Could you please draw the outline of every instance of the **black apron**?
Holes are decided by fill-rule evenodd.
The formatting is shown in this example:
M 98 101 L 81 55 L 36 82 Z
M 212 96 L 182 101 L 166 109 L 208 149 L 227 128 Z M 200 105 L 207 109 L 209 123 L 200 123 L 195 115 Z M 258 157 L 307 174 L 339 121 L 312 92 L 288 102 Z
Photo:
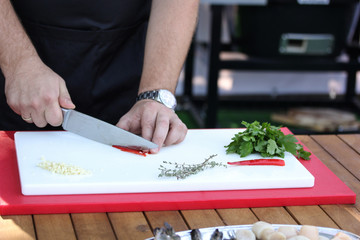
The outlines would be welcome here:
M 14 0 L 13 5 L 23 25 L 44 63 L 63 78 L 66 82 L 68 90 L 77 110 L 113 124 L 117 123 L 120 117 L 128 111 L 135 102 L 142 70 L 146 32 L 151 4 L 151 0 L 108 0 L 102 1 L 80 0 Z M 40 130 L 33 124 L 29 124 L 23 121 L 20 116 L 13 112 L 6 103 L 5 92 L 1 90 L 0 103 L 0 130 Z M 4 88 L 4 77 L 0 72 L 0 87 Z M 60 129 L 47 126 L 46 130 Z

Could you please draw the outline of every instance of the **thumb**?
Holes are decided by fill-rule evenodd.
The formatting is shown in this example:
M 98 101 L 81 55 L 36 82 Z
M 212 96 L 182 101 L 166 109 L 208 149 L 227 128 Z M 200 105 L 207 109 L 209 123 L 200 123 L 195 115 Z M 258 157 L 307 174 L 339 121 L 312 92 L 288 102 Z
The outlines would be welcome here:
M 75 107 L 74 103 L 72 101 L 69 93 L 64 82 L 62 82 L 61 84 L 60 82 L 59 102 L 60 106 L 67 109 L 74 109 Z

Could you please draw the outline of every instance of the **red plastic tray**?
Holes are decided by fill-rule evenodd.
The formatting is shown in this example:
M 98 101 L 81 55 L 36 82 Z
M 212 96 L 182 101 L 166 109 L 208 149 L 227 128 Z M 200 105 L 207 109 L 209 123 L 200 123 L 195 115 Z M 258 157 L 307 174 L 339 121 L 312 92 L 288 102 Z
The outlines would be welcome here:
M 37 196 L 25 196 L 21 194 L 20 183 L 17 164 L 14 140 L 14 132 L 10 132 L 0 131 L 0 215 L 30 214 L 70 213 L 93 212 L 114 212 L 137 211 L 172 210 L 228 208 L 259 207 L 302 205 L 335 204 L 354 204 L 356 199 L 356 194 L 349 188 L 333 173 L 313 154 L 310 161 L 299 161 L 315 176 L 315 186 L 311 188 L 281 189 L 251 190 L 213 191 L 191 192 L 141 193 L 113 194 L 75 195 Z M 291 132 L 287 129 L 283 129 L 285 135 Z

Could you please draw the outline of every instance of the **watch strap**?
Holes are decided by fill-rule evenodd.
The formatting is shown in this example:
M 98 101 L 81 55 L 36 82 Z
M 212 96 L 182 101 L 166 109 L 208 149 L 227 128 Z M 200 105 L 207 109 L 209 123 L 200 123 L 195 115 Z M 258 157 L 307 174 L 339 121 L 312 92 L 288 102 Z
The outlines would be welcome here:
M 142 100 L 145 99 L 150 99 L 158 102 L 173 110 L 175 110 L 176 104 L 176 99 L 174 95 L 168 90 L 164 89 L 159 89 L 155 90 L 147 91 L 141 93 L 137 96 L 136 101 Z
M 136 101 L 138 101 L 144 99 L 149 99 L 156 100 L 156 98 L 158 95 L 158 90 L 154 90 L 150 91 L 146 91 L 141 93 L 137 96 Z

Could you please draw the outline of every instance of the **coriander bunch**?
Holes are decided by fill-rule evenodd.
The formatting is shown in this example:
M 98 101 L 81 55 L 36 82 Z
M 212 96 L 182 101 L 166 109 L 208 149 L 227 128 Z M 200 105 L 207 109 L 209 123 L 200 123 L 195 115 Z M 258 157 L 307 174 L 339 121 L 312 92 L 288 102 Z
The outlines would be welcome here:
M 255 121 L 252 123 L 248 123 L 244 121 L 241 123 L 246 127 L 245 131 L 237 133 L 232 139 L 233 140 L 229 145 L 225 146 L 227 153 L 236 153 L 243 157 L 255 152 L 260 153 L 264 157 L 279 157 L 284 158 L 285 152 L 286 150 L 299 158 L 304 158 L 302 159 L 309 160 L 311 153 L 304 150 L 302 145 L 296 144 L 297 140 L 292 134 L 285 135 L 280 129 L 280 127 L 273 126 L 268 123 L 264 123 L 260 124 L 259 122 Z
M 188 164 L 184 163 L 180 164 L 176 162 L 171 162 L 163 161 L 164 164 L 174 165 L 172 166 L 175 168 L 169 169 L 162 165 L 160 165 L 159 170 L 162 172 L 157 176 L 160 177 L 175 177 L 178 179 L 184 179 L 191 175 L 194 175 L 209 168 L 214 168 L 215 166 L 219 166 L 228 167 L 222 163 L 218 163 L 214 161 L 209 161 L 213 158 L 218 155 L 212 155 L 207 158 L 206 158 L 204 162 L 197 164 Z

